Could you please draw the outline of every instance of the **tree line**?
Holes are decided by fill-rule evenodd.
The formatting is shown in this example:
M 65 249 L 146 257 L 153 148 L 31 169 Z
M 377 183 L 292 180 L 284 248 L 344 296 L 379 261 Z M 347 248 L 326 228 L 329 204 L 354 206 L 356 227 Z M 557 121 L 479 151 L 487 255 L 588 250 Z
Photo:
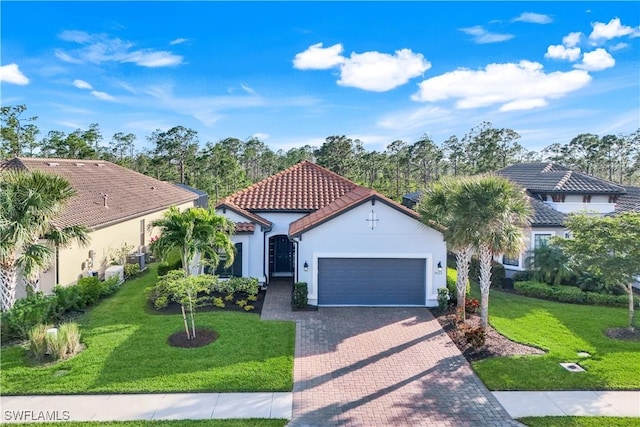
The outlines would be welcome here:
M 624 185 L 640 185 L 640 129 L 630 134 L 606 135 L 580 134 L 567 143 L 554 142 L 540 151 L 528 150 L 519 143 L 520 135 L 512 129 L 495 127 L 489 122 L 482 122 L 460 137 L 453 135 L 439 144 L 426 134 L 414 142 L 399 140 L 390 142 L 383 150 L 366 150 L 362 141 L 341 135 L 328 136 L 320 147 L 306 146 L 274 151 L 258 138 L 241 139 L 233 137 L 201 143 L 196 130 L 180 126 L 165 130 L 156 130 L 146 137 L 150 149 L 136 150 L 136 135 L 119 131 L 105 140 L 97 123 L 69 133 L 53 130 L 42 136 L 36 123 L 38 117 L 28 117 L 26 105 L 1 107 L 1 133 L 0 158 L 23 157 L 45 157 L 107 160 L 161 180 L 186 184 L 207 192 L 213 200 L 217 200 L 303 160 L 310 160 L 362 185 L 370 187 L 398 201 L 404 194 L 425 188 L 429 183 L 443 176 L 464 176 L 492 172 L 515 163 L 538 161 L 551 161 Z

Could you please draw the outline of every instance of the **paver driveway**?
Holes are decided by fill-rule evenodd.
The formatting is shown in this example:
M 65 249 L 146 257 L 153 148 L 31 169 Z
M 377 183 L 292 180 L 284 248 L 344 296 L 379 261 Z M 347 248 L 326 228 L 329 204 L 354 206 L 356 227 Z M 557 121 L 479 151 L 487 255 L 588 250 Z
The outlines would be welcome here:
M 280 284 L 270 285 L 262 315 L 263 319 L 289 319 L 297 322 L 294 374 L 294 397 L 292 426 L 509 426 L 522 425 L 512 419 L 474 373 L 467 362 L 428 310 L 423 308 L 367 308 L 363 307 L 321 308 L 316 312 L 291 312 L 290 305 L 291 287 Z

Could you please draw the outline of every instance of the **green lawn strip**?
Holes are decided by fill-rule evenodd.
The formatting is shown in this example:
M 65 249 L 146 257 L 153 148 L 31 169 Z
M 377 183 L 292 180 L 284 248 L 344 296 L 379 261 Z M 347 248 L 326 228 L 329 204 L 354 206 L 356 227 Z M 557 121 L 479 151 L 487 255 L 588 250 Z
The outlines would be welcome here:
M 628 310 L 621 308 L 568 304 L 530 298 L 508 293 L 493 291 L 490 297 L 490 323 L 499 332 L 512 340 L 541 348 L 548 352 L 547 355 L 484 359 L 473 363 L 473 367 L 488 388 L 492 390 L 624 390 L 640 388 L 640 343 L 609 339 L 603 332 L 608 328 L 626 326 Z M 578 362 L 587 372 L 571 373 L 559 366 L 559 362 Z M 580 350 L 590 353 L 591 357 L 583 359 L 576 355 Z
M 640 425 L 640 419 L 628 417 L 606 417 L 594 416 L 570 417 L 527 417 L 518 419 L 519 422 L 531 427 L 636 427 Z
M 126 282 L 116 294 L 102 302 L 78 319 L 87 348 L 77 356 L 57 364 L 45 366 L 29 366 L 24 348 L 18 347 L 1 348 L 0 383 L 2 394 L 68 394 L 91 393 L 192 392 L 233 392 L 288 391 L 292 390 L 292 380 L 295 327 L 294 322 L 276 321 L 261 321 L 257 314 L 233 312 L 196 312 L 196 327 L 210 327 L 219 333 L 219 338 L 213 343 L 203 347 L 188 349 L 170 347 L 167 342 L 168 336 L 184 328 L 181 315 L 165 315 L 151 314 L 146 311 L 146 298 L 144 289 L 156 281 L 156 264 L 140 278 Z
M 131 421 L 109 422 L 67 422 L 47 423 L 46 426 L 63 427 L 142 427 L 146 426 L 157 427 L 284 427 L 289 421 L 285 419 L 265 419 L 253 418 L 251 419 L 219 419 L 197 420 L 156 421 Z M 26 426 L 43 425 L 40 423 L 24 423 L 20 424 L 11 424 L 15 426 Z

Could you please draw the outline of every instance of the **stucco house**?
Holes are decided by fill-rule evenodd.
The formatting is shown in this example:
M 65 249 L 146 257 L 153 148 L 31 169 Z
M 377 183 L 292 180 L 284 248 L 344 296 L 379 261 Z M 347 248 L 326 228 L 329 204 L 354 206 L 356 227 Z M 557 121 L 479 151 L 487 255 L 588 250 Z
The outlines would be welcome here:
M 232 237 L 237 249 L 236 262 L 229 273 L 237 276 L 256 277 L 265 284 L 275 278 L 286 278 L 307 283 L 309 303 L 313 305 L 330 306 L 350 305 L 365 306 L 437 306 L 437 289 L 446 286 L 446 244 L 440 231 L 421 225 L 415 212 L 368 188 L 363 187 L 311 162 L 304 161 L 279 173 L 221 200 L 216 206 L 216 212 L 234 220 L 237 233 Z
M 533 214 L 530 227 L 526 232 L 526 249 L 518 257 L 510 258 L 503 255 L 497 259 L 503 264 L 509 277 L 516 272 L 526 270 L 526 259 L 532 249 L 537 248 L 553 236 L 565 237 L 567 232 L 564 223 L 567 214 L 575 212 L 585 212 L 597 215 L 612 215 L 626 211 L 640 211 L 640 187 L 625 187 L 584 173 L 571 170 L 566 167 L 551 162 L 537 162 L 511 165 L 496 172 L 506 178 L 521 186 L 527 191 L 533 210 Z M 404 196 L 403 205 L 413 208 L 419 201 L 421 192 L 414 192 Z
M 161 181 L 106 161 L 93 160 L 28 158 L 14 158 L 0 164 L 0 170 L 36 170 L 61 176 L 68 180 L 77 193 L 70 201 L 55 222 L 58 226 L 83 225 L 89 228 L 91 241 L 88 247 L 80 247 L 75 244 L 65 248 L 55 248 L 55 261 L 51 267 L 42 273 L 39 282 L 39 290 L 49 294 L 56 284 L 65 285 L 74 284 L 81 276 L 94 275 L 103 276 L 115 251 L 126 245 L 133 248 L 132 253 L 145 253 L 153 235 L 146 227 L 155 219 L 161 217 L 164 211 L 174 204 L 181 209 L 194 206 L 199 195 L 170 183 Z M 25 284 L 18 284 L 17 298 L 25 295 Z

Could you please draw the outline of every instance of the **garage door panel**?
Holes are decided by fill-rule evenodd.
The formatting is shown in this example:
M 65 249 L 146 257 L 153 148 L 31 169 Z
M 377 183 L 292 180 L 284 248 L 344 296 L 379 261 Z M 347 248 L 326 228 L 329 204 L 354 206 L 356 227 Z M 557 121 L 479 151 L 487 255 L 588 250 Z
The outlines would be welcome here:
M 384 258 L 318 258 L 318 303 L 323 305 L 425 305 L 426 265 L 426 259 Z

